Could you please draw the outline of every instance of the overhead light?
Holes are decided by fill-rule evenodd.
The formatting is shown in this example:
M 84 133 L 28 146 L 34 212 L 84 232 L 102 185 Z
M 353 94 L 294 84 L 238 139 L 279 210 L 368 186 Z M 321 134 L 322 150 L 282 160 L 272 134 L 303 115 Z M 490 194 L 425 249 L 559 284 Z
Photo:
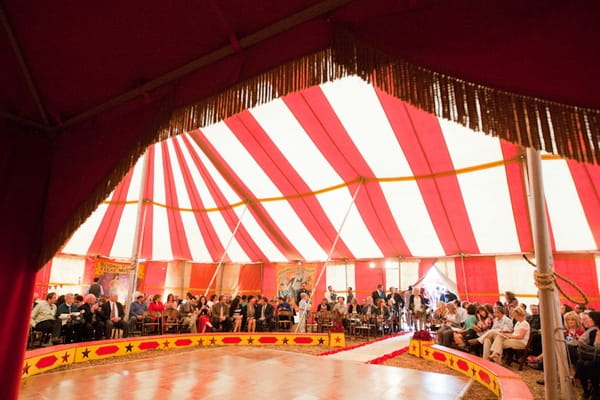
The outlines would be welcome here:
M 370 262 L 369 266 L 371 269 L 375 268 L 375 262 Z

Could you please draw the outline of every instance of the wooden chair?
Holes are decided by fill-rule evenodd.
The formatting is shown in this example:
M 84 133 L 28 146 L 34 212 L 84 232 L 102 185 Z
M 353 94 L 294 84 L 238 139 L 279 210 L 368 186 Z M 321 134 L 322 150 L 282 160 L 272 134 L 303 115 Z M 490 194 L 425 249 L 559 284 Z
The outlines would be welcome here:
M 143 315 L 142 334 L 147 335 L 151 333 L 158 334 L 162 334 L 162 326 L 161 328 L 162 320 L 162 313 L 159 311 L 145 311 Z
M 318 323 L 316 319 L 316 311 L 315 313 L 311 312 L 311 313 L 305 316 L 306 322 L 306 332 L 309 333 L 314 333 L 318 332 Z
M 332 318 L 331 312 L 324 310 L 326 311 L 321 311 L 317 313 L 317 318 L 316 316 L 318 327 L 318 332 L 328 332 L 331 328 L 333 323 Z
M 169 309 L 164 311 L 163 316 L 164 325 L 163 328 L 163 333 L 179 333 L 180 329 L 180 321 L 179 312 L 174 309 Z
M 293 317 L 292 312 L 289 310 L 282 308 L 281 308 L 277 310 L 276 317 L 277 326 L 278 330 L 283 330 L 287 331 L 291 328 Z
M 527 344 L 524 349 L 507 348 L 503 348 L 502 363 L 505 367 L 510 367 L 510 366 L 514 360 L 518 363 L 518 370 L 522 371 L 527 362 L 527 358 L 530 354 L 531 350 L 531 344 L 533 336 L 534 335 L 530 334 Z

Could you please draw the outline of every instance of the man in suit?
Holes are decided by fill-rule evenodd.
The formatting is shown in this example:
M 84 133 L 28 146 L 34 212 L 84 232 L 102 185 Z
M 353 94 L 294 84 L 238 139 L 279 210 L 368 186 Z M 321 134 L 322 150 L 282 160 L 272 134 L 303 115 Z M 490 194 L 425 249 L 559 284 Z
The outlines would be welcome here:
M 118 300 L 118 293 L 112 293 L 109 298 L 109 301 L 105 302 L 102 306 L 102 312 L 104 315 L 106 321 L 105 324 L 105 336 L 107 339 L 111 339 L 111 333 L 113 328 L 117 328 L 122 330 L 124 338 L 128 337 L 129 325 L 123 320 L 124 316 L 124 310 L 122 304 Z
M 211 321 L 213 326 L 213 330 L 217 331 L 228 332 L 232 330 L 231 321 L 229 315 L 229 307 L 227 303 L 226 304 L 227 297 L 223 295 L 218 297 L 218 302 L 213 305 L 211 309 Z
M 378 283 L 377 288 L 375 291 L 373 291 L 371 296 L 374 304 L 377 304 L 378 299 L 381 299 L 386 300 L 386 296 L 384 291 L 383 289 L 383 285 Z
M 274 309 L 273 305 L 269 303 L 267 297 L 262 297 L 256 312 L 257 318 L 257 330 L 262 332 L 267 331 L 271 331 L 275 330 Z
M 301 285 L 300 290 L 299 288 L 296 294 L 296 304 L 299 304 L 301 299 L 301 295 L 302 293 L 306 293 L 310 299 L 310 291 L 306 288 L 306 284 L 303 282 Z

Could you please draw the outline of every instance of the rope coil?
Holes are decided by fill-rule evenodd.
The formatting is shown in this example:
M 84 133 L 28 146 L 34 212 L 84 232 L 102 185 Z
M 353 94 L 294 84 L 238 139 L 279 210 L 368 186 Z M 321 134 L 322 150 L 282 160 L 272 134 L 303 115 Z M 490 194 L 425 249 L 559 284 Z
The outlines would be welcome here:
M 585 308 L 589 302 L 588 298 L 581 288 L 571 280 L 555 271 L 545 273 L 541 273 L 536 270 L 534 273 L 534 280 L 536 287 L 541 290 L 554 290 L 554 285 L 556 287 L 563 297 L 576 304 L 580 304 Z M 578 291 L 583 299 L 583 302 L 579 302 L 565 292 L 558 283 L 557 278 L 561 279 Z M 529 264 L 535 268 L 538 267 L 533 263 L 524 254 L 523 257 Z

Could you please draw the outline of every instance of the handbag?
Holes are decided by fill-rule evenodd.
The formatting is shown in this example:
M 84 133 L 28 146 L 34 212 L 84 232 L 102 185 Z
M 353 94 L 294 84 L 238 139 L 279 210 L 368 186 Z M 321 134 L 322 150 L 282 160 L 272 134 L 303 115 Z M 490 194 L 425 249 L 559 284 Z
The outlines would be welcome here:
M 577 355 L 579 360 L 592 364 L 596 363 L 600 363 L 600 348 L 593 345 L 589 345 L 584 343 L 578 342 L 577 347 Z

